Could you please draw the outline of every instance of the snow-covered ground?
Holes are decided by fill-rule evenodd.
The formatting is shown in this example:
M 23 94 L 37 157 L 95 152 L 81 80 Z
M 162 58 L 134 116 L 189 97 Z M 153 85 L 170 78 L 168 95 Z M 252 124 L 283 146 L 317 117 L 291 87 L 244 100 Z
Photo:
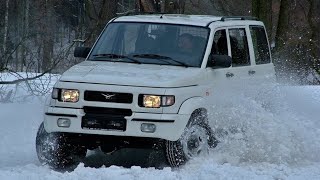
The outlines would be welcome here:
M 101 156 L 93 153 L 87 157 L 87 162 L 80 164 L 73 172 L 55 172 L 48 167 L 40 164 L 37 158 L 35 148 L 35 140 L 37 129 L 42 120 L 43 114 L 43 102 L 46 90 L 40 92 L 41 88 L 51 87 L 53 83 L 45 80 L 50 77 L 46 77 L 41 81 L 34 81 L 27 86 L 23 83 L 17 86 L 9 86 L 0 88 L 7 92 L 12 89 L 14 95 L 5 103 L 0 103 L 0 180 L 49 179 L 98 179 L 189 179 L 301 179 L 320 179 L 320 86 L 288 87 L 276 88 L 272 91 L 265 93 L 259 98 L 254 98 L 247 95 L 241 95 L 231 98 L 226 95 L 214 100 L 221 102 L 221 106 L 214 107 L 214 113 L 210 114 L 212 125 L 215 129 L 223 129 L 220 138 L 221 143 L 206 157 L 199 157 L 189 162 L 184 166 L 178 169 L 174 169 L 167 167 L 157 168 L 145 166 L 144 162 L 140 163 L 135 160 L 129 162 L 130 166 L 125 168 L 125 163 L 118 163 L 110 166 L 112 158 L 108 157 L 101 163 Z M 141 151 L 119 153 L 117 158 L 140 158 L 144 161 L 148 161 L 148 156 L 136 154 Z M 94 164 L 93 159 L 100 161 Z M 58 77 L 50 76 L 51 80 Z M 97 165 L 99 168 L 92 167 Z M 28 95 L 33 92 L 32 96 Z

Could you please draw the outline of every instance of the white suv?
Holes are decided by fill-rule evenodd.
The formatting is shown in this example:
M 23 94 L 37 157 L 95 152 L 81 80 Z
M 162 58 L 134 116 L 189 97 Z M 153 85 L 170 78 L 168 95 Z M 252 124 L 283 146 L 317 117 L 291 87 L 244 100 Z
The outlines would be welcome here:
M 123 148 L 163 148 L 169 165 L 174 167 L 182 165 L 191 158 L 205 152 L 216 146 L 218 142 L 215 137 L 214 131 L 209 125 L 208 119 L 209 107 L 207 101 L 212 95 L 229 87 L 238 88 L 249 85 L 253 82 L 274 81 L 275 74 L 264 24 L 252 17 L 223 17 L 192 15 L 154 15 L 139 15 L 118 17 L 109 22 L 92 48 L 80 47 L 75 49 L 75 56 L 87 58 L 84 62 L 74 66 L 65 72 L 54 86 L 51 97 L 46 100 L 44 121 L 39 128 L 36 141 L 37 154 L 41 162 L 48 164 L 54 168 L 62 168 L 79 163 L 86 155 L 87 149 L 94 149 L 98 148 L 107 153 Z

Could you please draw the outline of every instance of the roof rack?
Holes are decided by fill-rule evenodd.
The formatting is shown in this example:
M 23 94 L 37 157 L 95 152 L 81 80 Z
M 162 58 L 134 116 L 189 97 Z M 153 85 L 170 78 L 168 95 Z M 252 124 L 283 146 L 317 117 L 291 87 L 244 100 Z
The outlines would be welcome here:
M 257 17 L 245 16 L 225 16 L 221 18 L 221 21 L 232 20 L 253 20 L 258 21 L 258 18 Z
M 123 16 L 138 15 L 148 15 L 157 14 L 162 15 L 167 14 L 169 13 L 155 12 L 142 12 L 134 10 L 130 10 L 132 11 L 129 11 L 121 13 L 116 13 L 118 17 L 119 16 Z

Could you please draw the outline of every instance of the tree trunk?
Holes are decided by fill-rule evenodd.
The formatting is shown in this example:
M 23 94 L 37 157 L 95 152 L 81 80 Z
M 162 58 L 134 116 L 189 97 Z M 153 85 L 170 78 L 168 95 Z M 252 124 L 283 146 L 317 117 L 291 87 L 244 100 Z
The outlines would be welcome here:
M 143 12 L 155 12 L 155 5 L 153 0 L 140 0 L 141 6 L 142 13 Z M 157 2 L 156 0 L 155 2 Z
M 9 8 L 9 0 L 6 0 L 5 10 L 4 25 L 4 30 L 3 45 L 2 50 L 3 54 L 4 55 L 0 56 L 0 70 L 1 72 L 4 67 L 5 69 L 4 65 L 5 67 L 7 56 L 7 44 L 8 30 L 9 22 L 8 24 Z
M 167 13 L 168 13 L 172 14 L 177 13 L 178 7 L 178 6 L 177 2 L 176 2 L 172 0 L 165 0 L 164 3 L 165 1 L 164 6 L 164 10 L 163 8 L 162 12 Z
M 105 26 L 107 22 L 116 16 L 117 8 L 117 0 L 104 0 L 99 3 L 89 3 L 90 7 L 88 5 L 87 8 L 88 8 L 86 11 L 87 15 L 92 18 L 91 23 L 91 29 L 87 37 L 85 44 L 88 46 L 92 46 L 92 45 L 95 41 L 95 40 L 101 32 Z
M 147 12 L 164 13 L 168 13 L 172 14 L 179 13 L 184 13 L 185 0 L 140 0 L 141 7 L 140 10 L 142 12 Z
M 185 8 L 186 0 L 178 0 L 179 10 L 179 14 L 184 14 L 185 10 Z
M 23 20 L 24 18 L 23 24 L 24 28 L 23 29 L 23 33 L 22 38 L 23 36 L 24 42 L 22 43 L 21 52 L 21 58 L 20 67 L 20 71 L 23 71 L 24 66 L 26 66 L 27 48 L 26 42 L 27 43 L 29 42 L 25 39 L 28 39 L 29 33 L 29 18 L 30 4 L 29 0 L 25 0 L 24 16 Z
M 269 39 L 271 39 L 272 29 L 272 1 L 270 0 L 252 0 L 252 8 L 253 16 L 254 16 L 258 18 L 262 21 L 263 21 L 266 27 L 267 32 L 269 36 Z
M 311 50 L 311 54 L 313 58 L 313 67 L 320 75 L 320 45 L 319 47 L 320 41 L 320 35 L 319 31 L 320 27 L 320 16 L 318 13 L 319 7 L 320 9 L 320 4 L 319 0 L 308 0 L 309 2 L 309 10 L 307 19 L 310 27 L 311 34 L 310 38 L 309 43 Z
M 276 42 L 276 51 L 278 51 L 282 49 L 286 42 L 288 37 L 287 34 L 287 32 L 289 28 L 289 8 L 290 10 L 289 0 L 281 0 L 281 4 L 280 7 L 278 24 L 277 29 L 275 40 Z
M 51 61 L 53 56 L 54 36 L 54 32 L 52 24 L 55 24 L 53 23 L 52 10 L 51 1 L 42 1 L 39 3 L 40 7 L 40 12 L 39 23 L 40 30 L 39 28 L 40 38 L 40 42 L 42 45 L 41 68 L 42 72 L 47 71 L 51 66 Z
M 135 0 L 135 11 L 137 12 L 141 12 L 141 1 L 139 0 Z

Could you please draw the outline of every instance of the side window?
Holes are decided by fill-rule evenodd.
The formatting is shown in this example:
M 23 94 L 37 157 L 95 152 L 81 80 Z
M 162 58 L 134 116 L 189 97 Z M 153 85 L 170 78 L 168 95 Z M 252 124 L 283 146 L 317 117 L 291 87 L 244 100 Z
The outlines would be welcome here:
M 213 54 L 228 55 L 227 39 L 226 36 L 226 30 L 220 30 L 216 31 L 216 32 L 214 36 L 214 41 L 212 47 L 211 53 Z
M 246 32 L 244 28 L 238 28 L 234 29 L 229 29 L 229 33 L 231 49 L 232 61 L 232 66 L 243 66 L 250 65 L 250 60 L 248 44 Z
M 264 28 L 261 26 L 250 26 L 250 30 L 252 38 L 256 64 L 264 64 L 269 63 L 271 62 L 269 49 L 266 34 Z

